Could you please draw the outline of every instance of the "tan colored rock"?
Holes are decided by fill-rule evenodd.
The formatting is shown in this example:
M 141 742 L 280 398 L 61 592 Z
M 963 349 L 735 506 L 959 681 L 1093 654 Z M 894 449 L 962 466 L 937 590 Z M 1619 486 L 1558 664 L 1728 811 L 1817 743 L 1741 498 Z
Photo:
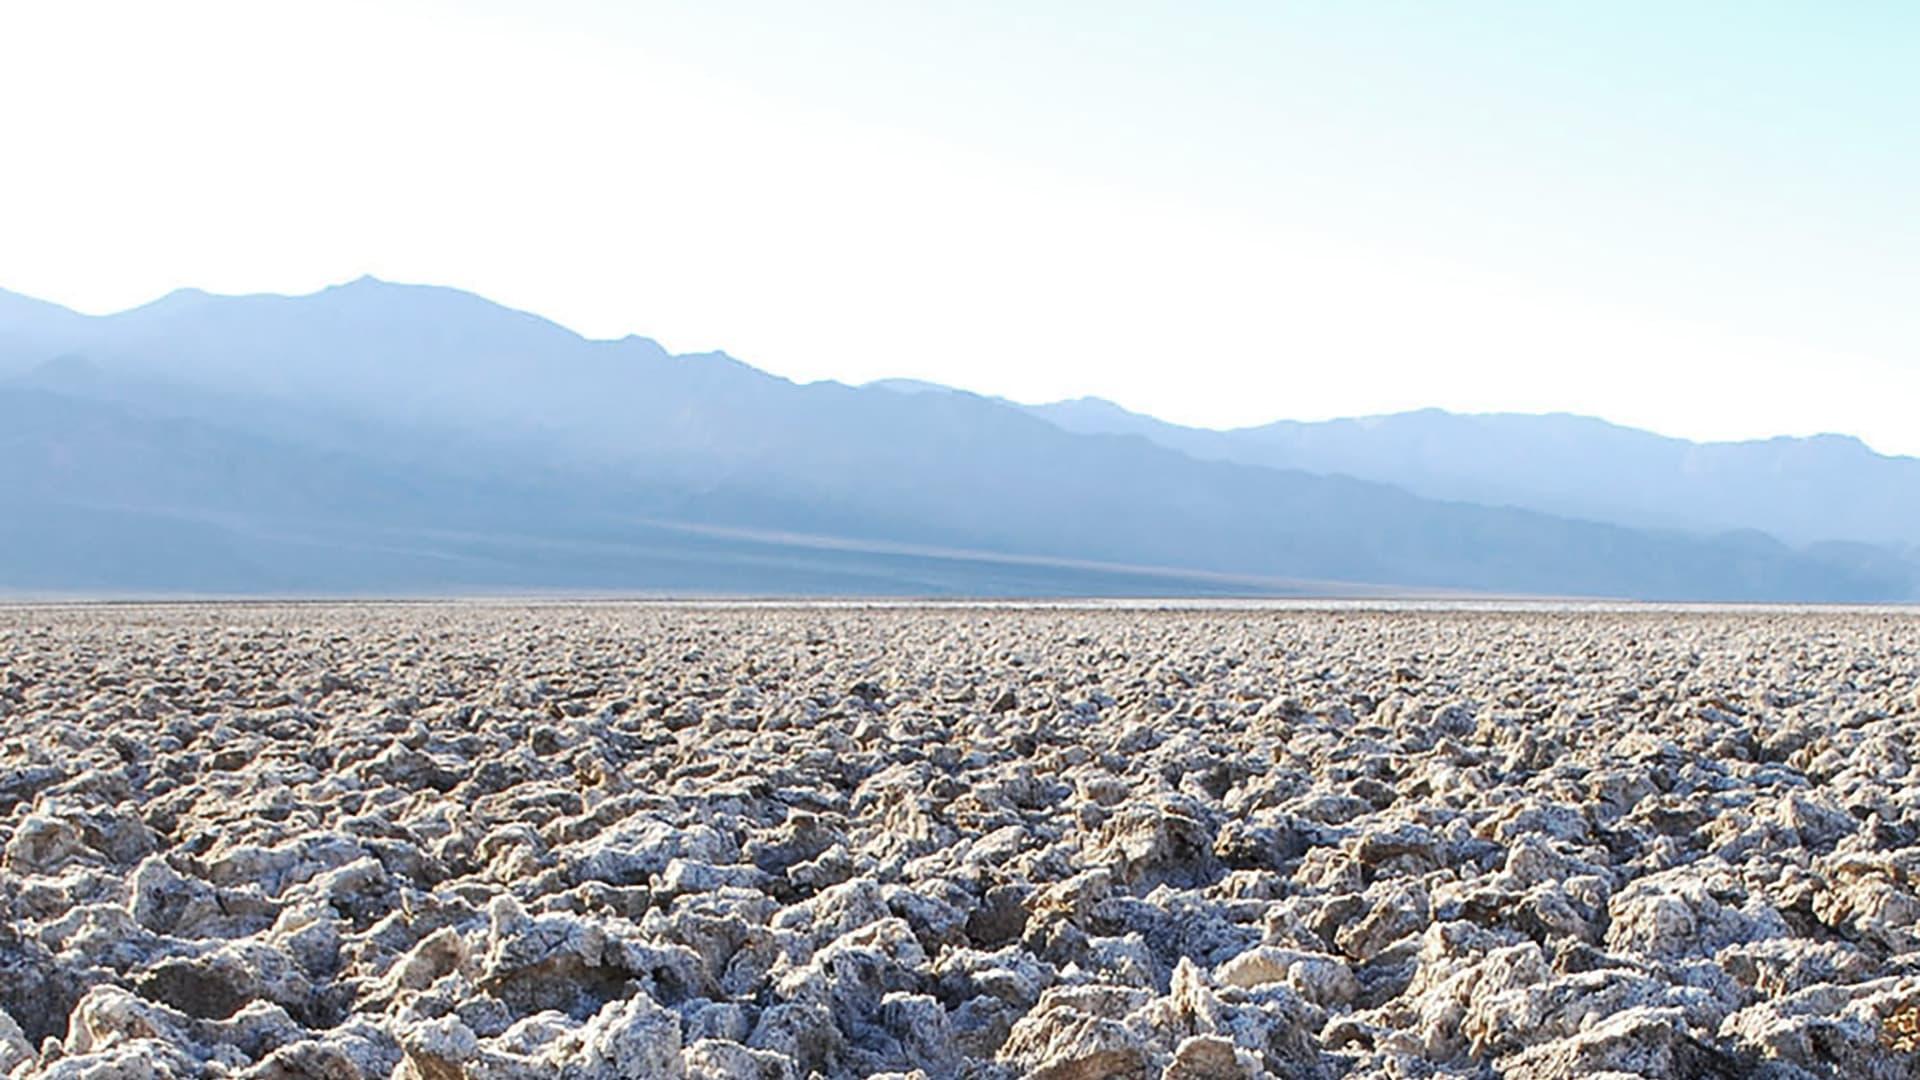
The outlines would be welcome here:
M 1063 1006 L 1032 1014 L 1018 1022 L 998 1055 L 1000 1060 L 1019 1065 L 1028 1080 L 1141 1080 L 1149 1074 L 1149 1054 L 1145 1042 L 1122 1022 Z
M 1215 1035 L 1196 1035 L 1183 1040 L 1176 1050 L 1170 1063 L 1162 1075 L 1162 1080 L 1260 1080 L 1267 1071 L 1255 1055 L 1235 1045 L 1230 1039 Z
M 1361 987 L 1349 964 L 1342 957 L 1262 945 L 1244 953 L 1216 968 L 1213 978 L 1219 985 L 1248 988 L 1277 983 L 1288 987 L 1312 1003 L 1325 1007 L 1349 1004 L 1359 995 Z

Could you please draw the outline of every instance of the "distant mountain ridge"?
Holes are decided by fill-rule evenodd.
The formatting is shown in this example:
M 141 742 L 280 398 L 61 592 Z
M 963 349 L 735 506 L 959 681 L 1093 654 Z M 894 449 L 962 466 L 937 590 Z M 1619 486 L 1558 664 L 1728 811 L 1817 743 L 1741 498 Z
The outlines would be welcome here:
M 458 290 L 363 279 L 306 296 L 219 296 L 186 289 L 131 311 L 97 317 L 0 294 L 0 499 L 15 511 L 0 523 L 0 589 L 60 593 L 430 593 L 512 590 L 1035 595 L 1458 591 L 1742 600 L 1903 600 L 1913 595 L 1912 566 L 1877 549 L 1795 548 L 1757 534 L 1706 536 L 1429 498 L 1362 478 L 1226 460 L 1128 435 L 1068 430 L 1057 418 L 970 393 L 789 382 L 719 353 L 676 357 L 644 337 L 601 342 Z
M 1094 397 L 1029 406 L 1029 411 L 1073 432 L 1137 435 L 1198 458 L 1345 475 L 1399 486 L 1422 496 L 1525 508 L 1623 524 L 1708 531 L 1756 529 L 1798 544 L 1832 541 L 1920 548 L 1920 459 L 1878 454 L 1855 438 L 1838 434 L 1709 444 L 1671 438 L 1574 414 L 1458 414 L 1435 410 L 1319 422 L 1284 421 L 1221 432 L 1170 424 Z

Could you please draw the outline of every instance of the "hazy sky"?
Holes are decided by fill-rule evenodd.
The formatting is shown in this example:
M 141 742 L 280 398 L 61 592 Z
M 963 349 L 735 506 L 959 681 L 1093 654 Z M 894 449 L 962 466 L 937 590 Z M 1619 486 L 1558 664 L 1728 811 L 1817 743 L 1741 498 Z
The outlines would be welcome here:
M 1179 421 L 1215 426 L 1438 406 L 1470 410 L 1575 410 L 1697 438 L 1849 430 L 1887 451 L 1920 450 L 1920 9 L 1907 2 L 1217 2 L 570 2 L 514 3 L 0 0 L 0 285 L 96 312 L 126 307 L 187 284 L 222 292 L 301 292 L 363 274 L 465 287 L 600 337 L 642 332 L 681 352 L 717 348 L 794 379 L 914 376 L 1029 400 L 1093 393 Z

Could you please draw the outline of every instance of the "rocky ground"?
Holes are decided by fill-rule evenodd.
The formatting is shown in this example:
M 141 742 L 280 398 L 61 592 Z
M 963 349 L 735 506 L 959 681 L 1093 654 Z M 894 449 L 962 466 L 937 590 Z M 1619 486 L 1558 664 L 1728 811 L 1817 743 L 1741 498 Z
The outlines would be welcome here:
M 1505 1076 L 1912 1077 L 1920 1072 L 1920 798 L 1909 756 L 1920 727 L 1920 619 L 1893 614 L 1450 613 L 723 609 L 622 606 L 223 606 L 0 609 L 0 1071 L 14 1077 L 682 1077 L 1171 1078 Z

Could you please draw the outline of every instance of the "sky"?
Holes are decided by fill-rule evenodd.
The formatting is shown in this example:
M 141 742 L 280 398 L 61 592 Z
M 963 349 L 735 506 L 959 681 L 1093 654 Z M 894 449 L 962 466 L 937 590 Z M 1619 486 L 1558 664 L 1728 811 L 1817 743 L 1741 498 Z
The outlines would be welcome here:
M 1092 393 L 1177 422 L 1216 427 L 1439 407 L 1465 411 L 1573 411 L 1701 440 L 1846 431 L 1887 452 L 1920 453 L 1920 63 L 1920 8 L 1906 2 L 1287 2 L 1055 2 L 467 0 L 280 2 L 0 0 L 0 286 L 99 314 L 191 285 L 217 292 L 305 292 L 362 275 L 463 287 L 601 338 L 640 332 L 679 352 L 718 349 L 794 380 L 915 377 L 1033 402 Z

